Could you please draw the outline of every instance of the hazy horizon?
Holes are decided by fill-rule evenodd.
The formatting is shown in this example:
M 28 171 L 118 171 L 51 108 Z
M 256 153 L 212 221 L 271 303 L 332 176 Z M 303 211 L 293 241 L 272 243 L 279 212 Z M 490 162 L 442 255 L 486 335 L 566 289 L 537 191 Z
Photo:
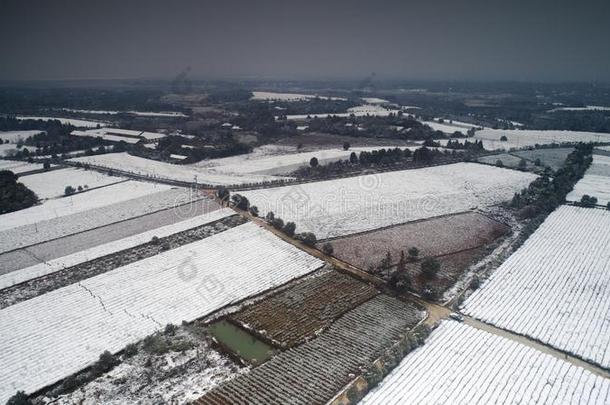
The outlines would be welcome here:
M 295 3 L 272 0 L 253 2 L 230 0 L 222 3 L 189 0 L 176 3 L 161 1 L 119 3 L 114 0 L 101 3 L 67 0 L 50 2 L 8 0 L 3 2 L 0 18 L 0 48 L 4 57 L 0 69 L 0 80 L 81 80 L 154 79 L 169 80 L 190 68 L 189 75 L 192 79 L 281 80 L 359 80 L 375 72 L 378 79 L 427 81 L 610 82 L 610 54 L 607 40 L 610 36 L 610 2 L 593 0 L 575 5 L 571 2 L 542 0 L 535 3 L 520 0 L 509 2 L 475 0 L 464 6 L 447 0 L 434 0 L 426 3 L 390 0 L 381 2 L 348 1 Z

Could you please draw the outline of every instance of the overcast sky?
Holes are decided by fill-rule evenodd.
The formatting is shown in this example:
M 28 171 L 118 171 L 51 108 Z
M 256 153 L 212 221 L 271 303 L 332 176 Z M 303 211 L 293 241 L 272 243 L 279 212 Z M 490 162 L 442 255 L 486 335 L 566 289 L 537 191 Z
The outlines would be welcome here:
M 610 81 L 610 0 L 417 0 L 349 0 L 299 1 L 279 0 L 153 1 L 115 0 L 0 0 L 0 79 L 171 78 L 190 65 L 194 78 L 264 78 L 289 79 L 360 78 L 376 71 L 378 78 L 478 80 Z

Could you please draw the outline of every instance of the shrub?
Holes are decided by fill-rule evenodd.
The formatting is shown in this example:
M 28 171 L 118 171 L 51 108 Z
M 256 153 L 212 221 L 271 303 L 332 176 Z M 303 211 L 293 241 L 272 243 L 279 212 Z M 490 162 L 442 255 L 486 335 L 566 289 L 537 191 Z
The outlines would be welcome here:
M 45 160 L 43 164 L 43 168 L 45 171 L 49 170 L 51 166 L 49 161 L 47 160 Z
M 257 206 L 250 206 L 250 207 L 249 211 L 252 216 L 257 217 L 258 217 L 259 213 L 258 208 Z
M 158 245 L 160 242 L 159 238 L 157 236 L 153 236 L 151 240 L 151 243 L 154 245 Z
M 225 187 L 224 186 L 220 186 L 217 190 L 216 193 L 216 197 L 220 199 L 223 202 L 228 202 L 230 197 L 230 194 L 229 190 Z
M 136 344 L 134 343 L 130 343 L 125 347 L 124 352 L 125 357 L 131 357 L 138 353 L 138 348 Z
M 408 249 L 408 251 L 409 259 L 413 261 L 416 260 L 419 254 L 419 252 L 418 248 L 414 247 L 412 247 Z
M 500 142 L 501 141 L 505 142 L 508 141 L 507 137 L 504 135 L 503 134 L 500 138 Z
M 497 161 L 496 159 L 495 166 L 499 167 L 503 167 L 504 166 L 502 160 L 498 159 Z
M 265 220 L 270 223 L 274 220 L 275 216 L 273 212 L 271 211 L 269 211 L 266 215 Z
M 95 374 L 100 375 L 111 370 L 113 368 L 119 363 L 118 359 L 112 354 L 108 351 L 104 351 L 99 357 L 98 361 L 92 367 Z
M 35 193 L 23 184 L 17 182 L 17 177 L 12 171 L 2 170 L 0 173 L 0 214 L 2 214 L 19 210 L 30 207 L 36 203 L 38 199 Z
M 596 197 L 585 194 L 581 198 L 581 199 L 579 203 L 580 206 L 589 208 L 593 207 L 597 204 L 598 200 Z
M 327 242 L 322 246 L 322 249 L 323 253 L 327 255 L 331 255 L 334 253 L 334 249 L 331 243 Z
M 178 330 L 178 326 L 177 326 L 173 324 L 169 323 L 165 326 L 164 330 L 164 334 L 172 336 L 175 335 L 176 331 Z
M 244 196 L 240 194 L 236 194 L 231 197 L 231 200 L 236 208 L 241 209 L 239 210 L 247 211 L 250 205 L 248 199 Z
M 16 394 L 9 398 L 7 402 L 6 401 L 6 405 L 31 405 L 34 403 L 28 398 L 27 393 L 26 395 L 24 391 L 18 391 Z
M 542 164 L 540 159 L 538 158 L 534 161 L 534 165 L 537 166 L 541 166 L 541 164 Z
M 158 334 L 153 334 L 155 335 L 150 335 L 143 339 L 143 349 L 147 352 L 151 354 L 161 355 L 166 353 L 169 351 L 169 347 L 165 339 L 162 335 Z
M 426 257 L 421 264 L 421 272 L 424 278 L 431 280 L 435 279 L 440 269 L 440 264 L 436 258 L 430 257 Z
M 350 147 L 351 146 L 349 142 L 344 142 L 343 147 L 343 148 L 346 152 Z
M 308 246 L 315 246 L 315 245 L 317 241 L 316 235 L 310 232 L 304 232 L 306 233 L 301 233 L 296 236 L 296 238 Z
M 523 159 L 522 159 L 519 161 L 518 168 L 523 169 L 525 169 L 527 166 L 527 162 Z
M 317 158 L 316 157 L 312 157 L 310 161 L 310 166 L 313 168 L 317 167 L 319 164 L 319 162 Z
M 296 224 L 293 222 L 287 222 L 282 229 L 285 234 L 291 237 L 293 237 L 295 233 L 296 228 Z
M 282 219 L 280 218 L 273 218 L 271 222 L 271 224 L 275 229 L 282 230 L 284 226 L 284 223 Z
M 69 196 L 75 193 L 77 191 L 71 186 L 66 186 L 64 191 L 64 195 L 67 196 Z

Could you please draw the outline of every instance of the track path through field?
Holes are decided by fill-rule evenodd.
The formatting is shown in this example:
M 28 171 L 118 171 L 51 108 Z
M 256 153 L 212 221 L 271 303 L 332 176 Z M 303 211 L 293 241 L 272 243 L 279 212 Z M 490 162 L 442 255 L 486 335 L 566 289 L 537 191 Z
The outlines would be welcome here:
M 437 324 L 442 320 L 449 318 L 452 313 L 457 313 L 463 318 L 463 322 L 470 326 L 493 334 L 507 338 L 553 356 L 557 358 L 588 370 L 597 375 L 610 379 L 610 371 L 590 363 L 547 345 L 524 336 L 493 326 L 457 312 L 446 306 L 429 301 L 413 293 L 402 293 L 401 298 L 413 301 L 424 307 L 427 312 L 426 325 L 433 326 Z M 289 237 L 281 231 L 274 228 L 263 219 L 253 216 L 247 212 L 235 209 L 237 213 L 273 233 L 278 237 L 313 256 L 325 261 L 337 269 L 353 276 L 363 281 L 374 285 L 390 295 L 396 295 L 389 290 L 383 280 L 353 265 L 326 254 L 314 247 L 308 246 L 299 241 Z M 214 198 L 211 192 L 209 197 Z

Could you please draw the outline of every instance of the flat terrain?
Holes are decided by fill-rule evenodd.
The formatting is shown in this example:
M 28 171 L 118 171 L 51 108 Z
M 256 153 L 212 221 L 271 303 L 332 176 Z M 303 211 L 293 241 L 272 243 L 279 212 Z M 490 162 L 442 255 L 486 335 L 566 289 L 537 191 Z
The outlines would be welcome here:
M 225 208 L 196 217 L 127 237 L 79 251 L 69 255 L 45 261 L 29 267 L 13 271 L 0 276 L 0 290 L 36 278 L 44 276 L 106 256 L 142 245 L 149 243 L 153 237 L 163 238 L 222 219 L 235 214 L 233 210 Z
M 21 161 L 1 160 L 0 158 L 0 170 L 9 170 L 16 174 L 20 174 L 30 172 L 30 171 L 39 170 L 43 169 L 43 164 L 35 163 L 29 163 Z
M 227 382 L 212 390 L 194 404 L 275 404 L 279 405 L 292 404 L 322 404 L 329 400 L 346 384 L 353 379 L 353 373 L 358 373 L 361 365 L 369 363 L 377 358 L 403 334 L 416 325 L 422 317 L 420 311 L 412 305 L 384 295 L 379 295 L 346 313 L 315 339 L 277 355 L 252 371 Z
M 512 154 L 502 153 L 498 154 L 483 156 L 477 159 L 479 162 L 487 164 L 496 165 L 498 160 L 502 162 L 503 167 L 506 167 L 515 169 L 519 168 L 519 165 L 522 159 L 519 157 Z M 526 165 L 525 168 L 530 168 L 534 167 L 534 163 L 526 161 Z
M 419 169 L 379 173 L 355 177 L 243 192 L 252 204 L 257 206 L 262 216 L 271 211 L 284 220 L 296 222 L 298 232 L 310 231 L 315 233 L 319 239 L 342 236 L 415 220 L 464 211 L 477 207 L 493 205 L 510 199 L 516 191 L 520 191 L 537 177 L 533 174 L 472 163 L 458 163 Z
M 511 155 L 515 155 L 526 159 L 528 163 L 532 163 L 536 161 L 536 159 L 540 159 L 542 168 L 547 166 L 556 171 L 564 166 L 565 161 L 567 157 L 575 148 L 542 148 L 544 149 L 539 149 L 516 151 L 512 152 Z
M 597 204 L 604 206 L 610 202 L 610 156 L 606 156 L 594 154 L 592 164 L 586 172 L 582 179 L 578 181 L 571 192 L 567 195 L 566 200 L 571 201 L 580 201 L 583 195 L 595 196 L 598 200 Z
M 333 271 L 329 271 L 297 282 L 286 290 L 254 304 L 237 313 L 230 316 L 231 320 L 259 334 L 281 347 L 291 347 L 313 336 L 329 326 L 337 318 L 347 311 L 378 294 L 377 290 L 373 287 L 347 275 Z
M 6 273 L 44 262 L 70 255 L 97 246 L 173 224 L 219 209 L 219 205 L 215 201 L 204 198 L 173 207 L 178 195 L 172 190 L 170 195 L 174 200 L 169 208 L 164 209 L 150 213 L 101 226 L 97 228 L 83 231 L 26 247 L 8 253 L 0 254 L 0 274 Z M 121 202 L 120 206 L 126 204 Z
M 485 405 L 495 403 L 514 404 L 607 404 L 610 400 L 610 381 L 600 376 L 524 345 L 453 321 L 445 321 L 431 334 L 424 345 L 406 356 L 402 361 L 384 380 L 361 401 L 360 405 L 384 405 L 414 403 L 421 404 L 478 404 Z
M 6 225 L 14 225 L 20 223 L 28 224 L 0 231 L 0 252 L 5 252 L 33 245 L 100 227 L 154 212 L 182 205 L 194 199 L 204 197 L 194 195 L 188 190 L 156 185 L 156 193 L 154 188 L 144 188 L 144 195 L 137 198 L 132 194 L 133 198 L 118 202 L 112 203 L 112 193 L 106 194 L 104 202 L 108 204 L 67 215 L 72 211 L 76 211 L 75 207 L 70 206 L 70 198 L 77 198 L 84 203 L 78 207 L 82 209 L 89 205 L 98 205 L 100 201 L 89 203 L 82 198 L 89 193 L 84 193 L 67 199 L 61 199 L 60 204 L 63 208 L 63 215 L 55 217 L 55 212 L 48 210 L 56 200 L 49 201 L 47 206 L 42 205 L 33 207 L 13 213 L 2 215 L 1 220 L 10 215 L 11 221 Z M 35 210 L 37 217 L 28 217 L 24 215 L 27 210 Z M 106 191 L 105 189 L 100 189 L 89 192 L 91 193 Z M 45 217 L 50 219 L 38 221 Z M 95 194 L 88 194 L 90 198 Z M 0 227 L 5 224 L 0 222 Z M 118 186 L 129 183 L 122 183 Z
M 0 231 L 3 231 L 76 214 L 87 211 L 153 194 L 170 189 L 170 186 L 133 181 L 127 181 L 107 187 L 76 194 L 68 197 L 46 201 L 39 205 L 6 214 L 0 215 Z M 115 179 L 109 176 L 110 181 Z M 49 175 L 55 173 L 50 171 Z M 41 188 L 46 186 L 40 185 Z
M 407 223 L 383 229 L 331 240 L 334 251 L 333 255 L 340 259 L 364 269 L 377 265 L 384 257 L 387 251 L 391 253 L 395 265 L 398 261 L 401 249 L 407 255 L 408 248 L 415 247 L 419 249 L 419 257 L 445 255 L 482 246 L 505 234 L 508 230 L 507 226 L 478 213 L 472 212 L 458 214 Z
M 474 138 L 479 140 L 483 140 L 483 144 L 486 149 L 495 150 L 501 149 L 508 150 L 511 148 L 522 148 L 536 145 L 537 144 L 558 144 L 566 142 L 610 142 L 610 134 L 605 133 L 559 130 L 505 130 L 485 128 L 481 130 L 476 131 Z M 507 141 L 500 141 L 502 136 L 507 136 Z
M 63 197 L 67 186 L 72 186 L 76 191 L 80 185 L 86 192 L 91 192 L 86 190 L 118 183 L 128 180 L 120 177 L 109 176 L 98 172 L 72 168 L 65 168 L 63 169 L 50 171 L 22 177 L 18 180 L 34 192 L 41 199 L 45 199 Z M 93 198 L 100 198 L 96 196 Z
M 0 372 L 0 401 L 4 401 L 17 390 L 34 391 L 65 377 L 93 363 L 104 350 L 114 352 L 162 328 L 168 323 L 180 324 L 183 320 L 192 321 L 221 308 L 309 273 L 322 266 L 322 262 L 286 243 L 251 222 L 193 243 L 176 248 L 0 310 L 0 344 L 4 349 L 3 366 Z
M 491 324 L 543 342 L 606 368 L 610 367 L 610 291 L 608 287 L 610 283 L 610 211 L 566 206 L 561 206 L 528 238 L 521 248 L 500 266 L 484 285 L 467 299 L 462 308 L 464 313 Z

